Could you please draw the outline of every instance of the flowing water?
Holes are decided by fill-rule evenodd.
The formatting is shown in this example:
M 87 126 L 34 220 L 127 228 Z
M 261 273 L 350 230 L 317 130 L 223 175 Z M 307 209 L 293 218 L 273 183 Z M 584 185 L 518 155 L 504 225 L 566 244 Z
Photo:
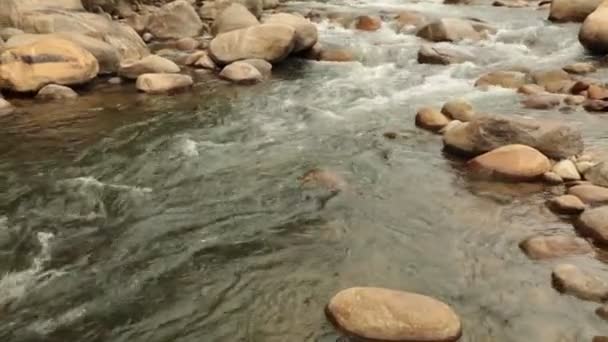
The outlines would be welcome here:
M 535 262 L 527 259 L 518 248 L 519 241 L 536 233 L 559 232 L 574 234 L 571 225 L 549 212 L 543 204 L 552 191 L 537 184 L 502 184 L 469 179 L 461 168 L 462 162 L 443 155 L 440 137 L 414 128 L 414 115 L 418 105 L 440 105 L 451 97 L 465 96 L 478 111 L 554 118 L 582 128 L 588 145 L 600 147 L 608 134 L 606 118 L 577 109 L 545 111 L 523 110 L 514 91 L 496 89 L 485 92 L 473 89 L 474 78 L 487 71 L 510 67 L 555 68 L 586 58 L 576 39 L 577 25 L 556 25 L 546 22 L 547 10 L 498 8 L 487 5 L 448 6 L 433 2 L 331 0 L 327 2 L 289 2 L 287 7 L 372 14 L 412 9 L 437 17 L 474 17 L 488 22 L 500 29 L 486 41 L 458 43 L 476 56 L 475 62 L 449 66 L 418 65 L 415 58 L 421 41 L 412 34 L 397 34 L 388 22 L 375 33 L 344 29 L 325 21 L 318 23 L 322 43 L 351 47 L 360 61 L 345 63 L 291 61 L 277 68 L 271 81 L 251 87 L 237 87 L 202 79 L 193 91 L 172 96 L 147 96 L 110 88 L 92 91 L 72 103 L 37 104 L 0 119 L 0 341 L 90 342 L 335 341 L 340 337 L 324 318 L 324 305 L 335 292 L 346 287 L 372 285 L 425 293 L 451 304 L 462 318 L 466 342 L 507 341 L 590 341 L 593 335 L 608 333 L 608 326 L 593 314 L 597 305 L 560 295 L 551 288 L 550 271 L 557 261 Z M 333 170 L 349 184 L 338 196 L 323 189 L 302 188 L 297 179 L 312 167 Z M 608 277 L 608 267 L 591 257 L 576 257 L 565 260 Z M 394 141 L 382 137 L 387 130 L 399 133 Z

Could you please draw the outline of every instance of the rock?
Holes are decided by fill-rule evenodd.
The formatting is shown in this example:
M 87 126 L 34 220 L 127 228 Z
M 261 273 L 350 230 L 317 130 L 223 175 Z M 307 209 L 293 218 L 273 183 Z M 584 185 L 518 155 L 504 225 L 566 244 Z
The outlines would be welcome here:
M 427 17 L 420 13 L 415 11 L 402 11 L 398 13 L 398 14 L 395 20 L 396 24 L 396 28 L 397 32 L 404 32 L 410 29 L 418 29 L 427 23 L 428 20 Z
M 211 41 L 209 52 L 212 58 L 221 65 L 227 64 L 244 59 L 263 59 L 271 63 L 276 63 L 281 61 L 291 53 L 295 43 L 295 30 L 290 26 L 279 24 L 263 24 L 220 34 Z
M 113 78 L 108 79 L 108 83 L 114 85 L 122 84 L 122 78 L 118 77 L 111 77 Z
M 608 320 L 608 304 L 605 304 L 596 310 L 596 314 L 601 318 L 605 320 Z M 608 337 L 606 337 L 606 339 L 601 341 L 608 342 Z M 596 342 L 596 338 L 594 338 L 593 342 Z
M 197 60 L 193 63 L 193 67 L 197 67 L 210 70 L 214 70 L 218 68 L 216 64 L 210 56 L 206 53 Z
M 9 48 L 18 47 L 49 39 L 62 39 L 67 40 L 77 45 L 91 53 L 97 60 L 99 64 L 99 74 L 108 74 L 117 72 L 120 65 L 121 55 L 117 48 L 103 41 L 79 33 L 71 32 L 61 32 L 50 34 L 24 34 L 13 37 L 6 43 L 5 48 Z
M 564 103 L 568 105 L 574 106 L 578 106 L 582 104 L 586 101 L 586 98 L 584 96 L 574 95 L 569 95 L 564 98 Z
M 154 37 L 151 33 L 147 32 L 142 35 L 142 37 L 143 41 L 147 43 L 151 42 L 154 38 Z
M 272 64 L 269 63 L 264 60 L 260 59 L 247 59 L 240 61 L 240 62 L 249 64 L 256 68 L 261 74 L 264 78 L 268 78 L 271 76 L 272 68 Z
M 598 207 L 599 208 L 588 209 L 584 211 L 575 223 L 575 227 L 583 234 L 590 237 L 598 243 L 604 245 L 608 244 L 608 206 Z
M 526 74 L 521 72 L 513 71 L 495 71 L 483 75 L 476 81 L 475 86 L 485 88 L 485 87 L 494 86 L 517 89 L 526 84 Z
M 553 166 L 552 171 L 560 176 L 564 181 L 578 180 L 582 179 L 581 178 L 580 174 L 579 174 L 575 164 L 571 160 L 565 159 L 560 161 Z
M 498 7 L 519 8 L 528 7 L 529 5 L 530 4 L 526 1 L 520 0 L 497 0 L 492 3 L 492 5 Z
M 459 126 L 465 123 L 459 120 L 452 120 L 444 127 L 438 132 L 442 134 L 443 134 L 451 129 Z
M 596 71 L 596 67 L 591 63 L 580 62 L 567 65 L 563 68 L 563 70 L 569 73 L 574 74 L 580 74 L 578 75 L 584 74 L 591 73 Z
M 320 51 L 319 58 L 320 61 L 341 62 L 345 62 L 354 61 L 355 57 L 351 51 L 347 49 L 339 48 L 325 48 Z
M 280 4 L 279 0 L 263 0 L 263 8 L 264 10 L 268 9 L 272 9 L 277 8 Z
M 608 98 L 608 89 L 595 85 L 590 85 L 587 90 L 587 97 L 592 100 L 607 100 Z
M 594 338 L 593 336 L 592 342 L 608 342 L 608 336 L 595 336 Z
M 512 144 L 521 144 L 531 146 L 551 158 L 562 159 L 579 154 L 583 151 L 583 143 L 580 131 L 573 128 L 554 121 L 544 121 L 517 117 L 483 116 L 478 116 L 468 123 L 448 132 L 444 136 L 444 143 L 447 149 L 461 154 L 474 155 L 490 151 L 499 147 Z
M 474 56 L 463 49 L 455 46 L 444 45 L 443 43 L 431 44 L 423 44 L 418 53 L 418 62 L 422 64 L 436 64 L 445 65 L 461 63 L 474 60 Z
M 580 161 L 576 163 L 577 171 L 578 169 L 579 173 L 585 175 L 585 178 L 587 178 L 587 176 L 586 174 L 590 169 L 596 165 L 596 163 L 588 161 Z M 598 185 L 603 186 L 603 184 L 595 184 Z
M 550 9 L 549 20 L 557 22 L 583 22 L 587 16 L 591 14 L 603 0 L 552 0 Z
M 260 23 L 256 17 L 244 6 L 238 3 L 234 3 L 221 12 L 214 22 L 212 29 L 212 34 L 215 35 L 236 30 L 242 29 L 253 26 L 259 25 Z
M 136 88 L 141 91 L 148 93 L 163 93 L 190 87 L 193 83 L 193 79 L 189 75 L 173 74 L 143 74 L 138 77 L 136 83 Z
M 520 243 L 520 247 L 527 256 L 531 259 L 538 260 L 558 258 L 575 255 L 581 255 L 593 252 L 592 246 L 584 239 L 572 236 L 559 235 L 551 236 L 545 236 L 542 235 L 529 238 Z
M 580 29 L 578 38 L 580 42 L 586 49 L 595 54 L 603 55 L 608 53 L 608 3 L 604 2 L 596 8 L 591 14 L 586 17 Z M 599 5 L 601 0 L 597 0 Z
M 529 95 L 534 95 L 545 94 L 547 93 L 544 87 L 540 86 L 536 84 L 525 84 L 521 86 L 520 86 L 517 91 L 522 94 Z
M 355 23 L 355 28 L 359 30 L 368 31 L 376 31 L 380 29 L 382 25 L 382 21 L 380 17 L 376 16 L 372 16 L 364 15 L 356 18 Z
M 202 57 L 204 56 L 208 56 L 208 54 L 206 51 L 198 50 L 193 52 L 187 56 L 181 61 L 183 65 L 192 66 Z
M 571 94 L 571 92 L 576 82 L 571 80 L 566 80 L 562 81 L 559 81 L 547 84 L 545 88 L 548 92 L 556 94 Z
M 4 99 L 5 98 L 0 97 L 0 116 L 12 114 L 14 112 L 14 108 L 11 103 Z
M 345 179 L 337 173 L 333 171 L 315 168 L 308 171 L 300 177 L 297 178 L 300 183 L 300 187 L 306 188 L 307 187 L 318 187 L 326 189 L 333 193 L 342 191 L 346 189 L 348 185 Z
M 49 84 L 41 89 L 36 96 L 37 99 L 46 100 L 62 100 L 76 98 L 79 96 L 75 91 L 68 87 L 54 84 Z
M 533 179 L 541 176 L 546 172 L 550 170 L 551 166 L 549 159 L 537 150 L 528 146 L 515 144 L 503 146 L 479 156 L 469 161 L 467 165 L 474 170 L 478 171 L 502 178 L 521 180 Z
M 130 27 L 139 34 L 144 34 L 145 31 L 149 23 L 151 14 L 140 14 L 134 13 L 125 18 L 124 23 Z
M 580 299 L 585 300 L 601 302 L 608 299 L 608 286 L 605 282 L 573 265 L 567 264 L 560 264 L 553 269 L 552 276 L 553 285 L 556 290 L 562 293 L 574 296 Z
M 596 185 L 604 187 L 608 187 L 608 162 L 602 162 L 594 165 L 587 170 L 584 173 L 586 179 Z
M 475 113 L 471 104 L 467 101 L 463 99 L 454 99 L 446 102 L 442 108 L 441 112 L 449 118 L 454 120 L 458 120 L 462 122 L 466 122 L 470 121 L 475 117 Z
M 175 44 L 175 47 L 179 50 L 186 51 L 190 51 L 194 50 L 199 47 L 200 43 L 195 39 L 190 37 L 180 38 Z
M 549 201 L 549 205 L 551 209 L 558 213 L 567 214 L 575 214 L 585 211 L 586 206 L 579 198 L 573 195 L 564 195 L 554 198 Z
M 26 33 L 22 30 L 10 27 L 7 27 L 0 30 L 0 39 L 6 41 L 13 37 L 14 36 L 23 34 Z
M 590 80 L 584 80 L 580 79 L 576 81 L 571 90 L 571 93 L 576 95 L 577 94 L 582 94 L 586 92 L 588 90 L 589 86 L 595 83 Z
M 558 175 L 556 173 L 549 171 L 551 172 L 546 172 L 543 176 L 544 181 L 550 184 L 555 184 L 553 185 L 561 184 L 564 182 L 562 178 Z
M 443 41 L 456 42 L 467 39 L 470 40 L 480 40 L 481 36 L 479 32 L 478 33 L 470 22 L 466 20 L 451 18 L 446 19 L 440 19 L 427 24 L 418 31 L 417 36 L 430 41 L 439 42 Z
M 170 60 L 156 55 L 150 55 L 140 60 L 127 64 L 121 65 L 119 72 L 119 76 L 129 79 L 137 79 L 141 74 L 158 73 L 179 73 L 180 69 L 179 66 Z
M 532 109 L 548 110 L 558 106 L 561 102 L 561 97 L 556 95 L 551 95 L 540 94 L 534 95 L 529 96 L 521 102 L 524 107 Z
M 461 325 L 459 317 L 449 306 L 433 298 L 418 294 L 380 288 L 360 287 L 342 290 L 330 300 L 326 310 L 328 316 L 332 322 L 347 333 L 361 338 L 390 341 L 455 341 L 461 336 Z
M 447 117 L 437 110 L 433 108 L 429 107 L 424 107 L 418 110 L 415 120 L 416 126 L 429 130 L 434 131 L 438 131 L 447 125 L 450 121 Z
M 568 193 L 576 196 L 580 198 L 584 203 L 589 204 L 593 204 L 608 203 L 608 188 L 606 188 L 594 185 L 578 185 L 568 189 Z
M 608 112 L 608 101 L 604 100 L 586 100 L 583 104 L 584 109 L 589 112 Z
M 570 74 L 561 69 L 556 69 L 554 70 L 543 70 L 532 72 L 530 75 L 534 83 L 546 89 L 551 92 L 548 88 L 560 88 L 564 81 L 572 81 Z
M 222 78 L 231 81 L 235 83 L 244 84 L 253 84 L 259 82 L 264 78 L 257 68 L 250 64 L 237 61 L 223 68 L 219 75 Z
M 193 37 L 199 35 L 203 28 L 203 23 L 193 7 L 187 0 L 177 0 L 166 4 L 156 11 L 151 14 L 148 26 L 148 31 L 156 37 L 162 39 L 177 39 L 185 37 Z
M 316 26 L 304 17 L 293 14 L 283 13 L 279 13 L 269 16 L 263 23 L 274 24 L 280 24 L 289 26 L 295 29 L 295 45 L 293 51 L 297 53 L 312 48 L 317 42 L 318 38 L 318 34 Z
M 8 89 L 21 92 L 36 91 L 48 84 L 52 83 L 64 85 L 83 84 L 97 76 L 99 69 L 99 64 L 93 55 L 70 41 L 59 39 L 48 39 L 23 46 L 8 49 L 0 54 L 0 89 Z

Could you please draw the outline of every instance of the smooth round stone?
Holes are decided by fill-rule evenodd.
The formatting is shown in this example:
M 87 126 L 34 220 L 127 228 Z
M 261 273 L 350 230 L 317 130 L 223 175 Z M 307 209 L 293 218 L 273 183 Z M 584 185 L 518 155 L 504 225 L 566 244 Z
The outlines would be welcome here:
M 550 259 L 573 255 L 587 254 L 594 251 L 589 242 L 579 237 L 558 235 L 552 236 L 543 236 L 541 235 L 528 238 L 520 243 L 520 247 L 525 254 L 530 258 L 536 260 Z
M 570 214 L 574 214 L 579 213 L 585 210 L 586 206 L 579 198 L 573 195 L 563 195 L 549 200 L 549 204 L 551 209 L 559 213 Z
M 449 306 L 433 298 L 423 295 L 381 288 L 365 287 L 357 287 L 341 291 L 332 298 L 327 307 L 327 314 L 334 324 L 349 334 L 368 339 L 387 341 L 455 341 L 461 336 L 461 325 L 459 317 Z
M 578 185 L 568 189 L 568 193 L 576 196 L 581 199 L 584 203 L 589 204 L 595 204 L 608 203 L 608 188 L 598 186 L 594 185 Z
M 583 234 L 589 236 L 598 243 L 604 245 L 608 244 L 608 206 L 606 206 L 585 210 L 575 223 L 576 228 Z
M 543 178 L 545 181 L 546 182 L 550 184 L 561 184 L 564 182 L 562 178 L 557 174 L 551 171 L 550 171 L 543 174 Z
M 589 301 L 602 302 L 608 299 L 608 284 L 594 275 L 580 269 L 576 266 L 569 264 L 560 264 L 553 269 L 552 280 L 554 288 L 561 293 L 571 295 L 580 299 Z

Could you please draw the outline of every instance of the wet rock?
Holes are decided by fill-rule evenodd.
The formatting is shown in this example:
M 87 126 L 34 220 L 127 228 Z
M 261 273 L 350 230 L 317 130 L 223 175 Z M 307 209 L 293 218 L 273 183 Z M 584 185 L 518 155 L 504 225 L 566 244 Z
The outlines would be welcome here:
M 498 7 L 519 8 L 528 7 L 529 5 L 530 4 L 526 1 L 520 0 L 497 0 L 492 3 L 493 6 Z
M 543 174 L 543 177 L 544 181 L 550 184 L 555 184 L 553 185 L 561 184 L 564 182 L 562 178 L 560 176 L 553 172 L 550 171 Z
M 444 115 L 453 120 L 458 120 L 462 122 L 466 122 L 470 121 L 475 117 L 475 113 L 472 106 L 469 102 L 464 99 L 456 99 L 446 102 L 443 107 L 441 111 Z
M 109 79 L 108 78 L 108 83 L 113 85 L 117 85 L 122 83 L 122 78 L 118 77 L 113 77 Z
M 592 166 L 584 174 L 586 179 L 596 185 L 604 187 L 608 187 L 608 162 L 602 162 Z
M 200 44 L 196 39 L 189 37 L 179 39 L 175 44 L 175 47 L 179 50 L 186 51 L 190 51 L 194 50 L 198 48 Z
M 147 43 L 151 42 L 154 38 L 154 36 L 150 33 L 146 32 L 148 33 L 144 33 L 142 36 L 143 41 Z
M 605 320 L 608 320 L 608 304 L 604 304 L 604 305 L 600 307 L 596 310 L 596 314 L 601 318 Z M 604 342 L 608 342 L 608 337 L 605 338 Z M 596 338 L 595 337 L 593 341 L 596 342 Z
M 586 210 L 581 214 L 579 218 L 575 223 L 575 227 L 583 234 L 590 237 L 599 244 L 605 245 L 608 244 L 608 205 L 603 207 L 600 207 Z
M 608 188 L 606 188 L 594 185 L 578 185 L 580 186 L 575 186 L 568 189 L 568 193 L 576 196 L 581 199 L 584 203 L 589 204 L 593 204 L 608 203 Z
M 558 258 L 575 255 L 580 255 L 592 253 L 594 248 L 584 239 L 572 236 L 559 235 L 551 236 L 545 236 L 541 235 L 529 238 L 520 243 L 520 247 L 523 251 L 530 259 L 539 260 Z
M 400 11 L 395 20 L 397 32 L 405 32 L 411 29 L 418 29 L 426 24 L 428 20 L 426 16 L 419 12 L 413 11 Z
M 70 99 L 78 97 L 78 95 L 75 91 L 68 87 L 54 84 L 51 84 L 44 87 L 40 90 L 36 96 L 37 99 L 44 100 L 61 100 Z
M 122 65 L 121 66 L 119 72 L 119 76 L 129 79 L 137 79 L 140 75 L 150 73 L 178 73 L 180 70 L 179 66 L 170 60 L 156 55 L 150 55 L 138 61 Z
M 577 80 L 573 86 L 572 85 L 571 93 L 576 95 L 579 94 L 586 93 L 587 90 L 592 83 L 590 82 L 585 81 L 581 80 Z
M 543 70 L 532 72 L 530 75 L 534 83 L 547 89 L 553 87 L 557 84 L 561 85 L 563 81 L 571 81 L 571 77 L 568 73 L 561 69 L 557 69 L 553 70 Z
M 277 13 L 268 17 L 264 22 L 270 24 L 283 24 L 292 27 L 295 31 L 295 43 L 293 51 L 297 53 L 312 48 L 317 42 L 318 38 L 318 34 L 316 26 L 306 18 L 298 15 L 285 13 Z
M 144 34 L 147 27 L 149 23 L 150 18 L 150 14 L 149 13 L 143 14 L 139 14 L 135 13 L 125 18 L 124 23 L 130 27 L 136 32 L 139 34 Z
M 455 341 L 461 336 L 461 325 L 459 317 L 449 306 L 433 298 L 418 294 L 379 288 L 361 287 L 359 288 L 352 288 L 341 291 L 330 300 L 326 311 L 331 321 L 347 333 L 363 338 L 368 339 L 391 341 Z
M 577 169 L 575 164 L 571 160 L 565 159 L 560 161 L 553 166 L 552 171 L 560 176 L 563 180 L 567 181 L 576 180 L 580 180 L 581 177 Z
M 202 57 L 206 55 L 208 56 L 208 53 L 205 51 L 198 50 L 200 51 L 195 51 L 190 54 L 180 61 L 183 65 L 191 66 Z
M 11 103 L 6 100 L 0 96 L 0 116 L 4 115 L 8 115 L 14 112 L 14 108 Z
M 214 22 L 212 29 L 212 34 L 215 35 L 236 30 L 242 29 L 253 26 L 259 25 L 260 23 L 256 17 L 244 6 L 238 3 L 234 3 L 221 12 Z
M 69 85 L 85 83 L 97 76 L 99 69 L 99 64 L 93 55 L 75 44 L 63 39 L 47 39 L 30 44 L 5 50 L 0 56 L 0 88 L 21 92 L 36 91 L 48 84 L 53 83 L 63 85 Z
M 578 38 L 581 44 L 589 51 L 596 54 L 604 54 L 608 53 L 608 4 L 604 2 L 595 9 L 584 21 L 580 29 Z M 601 0 L 597 0 L 599 5 Z
M 526 84 L 526 74 L 521 72 L 513 71 L 495 71 L 483 75 L 476 81 L 475 86 L 484 88 L 490 86 L 496 86 L 506 88 L 510 88 L 517 89 Z
M 380 29 L 382 25 L 382 20 L 377 16 L 371 16 L 363 15 L 365 16 L 360 16 L 356 18 L 355 23 L 355 28 L 359 30 L 368 31 L 376 31 Z
M 143 74 L 138 77 L 136 83 L 136 88 L 141 91 L 148 93 L 163 93 L 185 88 L 192 87 L 193 81 L 191 77 L 187 75 L 175 74 Z
M 589 112 L 608 112 L 608 101 L 604 100 L 586 100 L 583 104 L 584 109 Z
M 587 92 L 587 97 L 592 100 L 607 100 L 608 98 L 608 89 L 593 84 L 588 87 Z
M 550 9 L 549 20 L 557 22 L 581 22 L 598 7 L 602 0 L 552 0 Z
M 467 5 L 473 2 L 471 1 L 473 0 L 444 0 L 443 4 L 456 5 Z
M 518 93 L 529 95 L 534 95 L 545 94 L 547 93 L 544 87 L 540 86 L 536 84 L 524 84 L 517 89 Z
M 484 116 L 477 116 L 466 125 L 462 125 L 453 130 L 448 131 L 444 136 L 444 144 L 448 150 L 467 155 L 475 155 L 493 150 L 499 147 L 512 144 L 521 144 L 531 146 L 551 158 L 562 159 L 579 154 L 583 151 L 583 143 L 580 131 L 569 126 L 564 125 L 560 122 L 536 120 L 518 117 Z
M 575 81 L 569 80 L 565 80 L 563 81 L 559 81 L 547 84 L 545 88 L 549 93 L 560 94 L 571 94 L 573 88 L 576 83 Z
M 221 65 L 227 64 L 244 59 L 263 59 L 271 63 L 276 63 L 281 61 L 285 58 L 292 52 L 295 42 L 295 28 L 282 24 L 263 24 L 242 29 L 220 34 L 211 41 L 209 51 L 212 58 Z
M 541 176 L 545 173 L 550 170 L 551 166 L 549 159 L 537 150 L 528 146 L 515 144 L 503 146 L 481 155 L 469 161 L 467 165 L 474 170 L 478 171 L 502 178 L 521 180 L 533 179 Z
M 552 210 L 558 213 L 567 214 L 575 214 L 585 211 L 586 206 L 579 198 L 573 195 L 564 195 L 554 198 L 549 201 L 549 205 Z
M 470 40 L 480 40 L 481 36 L 479 32 L 475 30 L 470 21 L 453 18 L 449 18 L 445 19 L 439 19 L 424 26 L 418 31 L 417 36 L 433 42 L 440 42 L 445 41 L 452 42 L 456 42 L 467 39 Z
M 452 120 L 444 127 L 439 131 L 439 133 L 443 134 L 448 131 L 465 123 L 459 120 Z
M 576 166 L 579 173 L 585 175 L 586 179 L 587 177 L 586 173 L 589 171 L 587 170 L 589 170 L 596 165 L 596 163 L 588 161 L 578 161 L 577 163 L 576 161 Z M 603 184 L 595 184 L 597 185 L 604 186 Z
M 576 74 L 580 75 L 595 72 L 596 70 L 595 66 L 591 63 L 581 62 L 577 62 L 579 63 L 575 63 L 567 65 L 562 69 L 567 72 L 572 74 Z
M 278 0 L 263 0 L 263 8 L 264 10 L 268 9 L 272 9 L 276 8 L 280 5 L 280 1 Z
M 424 107 L 418 110 L 415 121 L 417 126 L 429 130 L 434 131 L 438 131 L 447 125 L 450 121 L 447 117 L 437 110 L 433 108 L 429 107 Z
M 9 27 L 5 27 L 7 28 L 0 29 L 0 39 L 7 41 L 14 36 L 23 34 L 26 33 L 22 30 L 15 28 Z
M 594 338 L 593 336 L 592 342 L 608 342 L 608 337 L 604 336 L 595 336 Z
M 584 96 L 574 95 L 569 95 L 564 98 L 564 103 L 568 105 L 574 106 L 578 106 L 582 104 L 586 101 L 586 98 Z
M 240 62 L 249 64 L 256 68 L 264 78 L 268 78 L 271 76 L 272 70 L 272 64 L 269 63 L 264 60 L 260 59 L 246 59 L 248 60 L 244 60 L 240 61 Z
M 521 101 L 522 105 L 526 108 L 534 109 L 545 110 L 551 109 L 557 107 L 561 102 L 561 97 L 556 95 L 551 95 L 539 94 L 537 95 L 532 95 Z
M 341 48 L 323 48 L 320 53 L 319 58 L 320 61 L 343 62 L 355 61 L 355 57 L 351 50 Z
M 587 272 L 586 272 L 571 264 L 560 264 L 553 269 L 552 278 L 554 288 L 561 293 L 571 295 L 583 300 L 601 302 L 608 299 L 608 284 Z
M 205 52 L 205 53 L 198 58 L 192 65 L 195 67 L 200 68 L 211 70 L 214 70 L 218 68 L 216 64 L 210 56 Z
M 422 64 L 436 64 L 445 65 L 461 63 L 473 60 L 474 56 L 469 53 L 465 50 L 456 46 L 452 46 L 441 43 L 435 44 L 423 44 L 418 53 L 418 62 Z
M 194 37 L 200 34 L 203 28 L 203 23 L 193 7 L 187 0 L 177 0 L 166 4 L 152 14 L 147 28 L 149 32 L 159 39 L 177 39 L 185 37 Z
M 258 82 L 262 80 L 263 78 L 262 74 L 254 66 L 250 64 L 237 61 L 223 68 L 219 75 L 222 78 L 231 81 L 235 83 L 244 84 L 253 84 Z
M 298 178 L 301 187 L 320 187 L 328 190 L 332 192 L 338 192 L 347 189 L 347 183 L 344 178 L 334 171 L 315 168 L 306 172 L 305 174 Z
M 389 132 L 391 131 L 383 133 L 383 135 L 384 137 L 390 140 L 395 140 L 398 136 L 399 135 L 395 132 Z

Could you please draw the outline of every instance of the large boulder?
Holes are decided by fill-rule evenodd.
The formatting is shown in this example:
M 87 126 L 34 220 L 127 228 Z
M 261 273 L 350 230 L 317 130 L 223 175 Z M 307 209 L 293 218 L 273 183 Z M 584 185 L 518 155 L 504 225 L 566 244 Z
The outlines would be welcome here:
M 591 14 L 586 17 L 580 29 L 578 38 L 581 44 L 589 51 L 596 54 L 604 54 L 608 53 L 608 1 L 604 1 Z
M 342 290 L 330 300 L 326 310 L 328 316 L 333 323 L 346 332 L 361 338 L 386 341 L 455 341 L 461 336 L 461 325 L 459 317 L 449 306 L 433 298 L 423 295 L 380 288 L 360 287 Z
M 2 0 L 2 6 L 0 6 L 0 26 L 5 26 L 17 28 L 29 33 L 38 33 L 42 34 L 53 33 L 76 33 L 92 37 L 113 46 L 119 53 L 121 60 L 139 59 L 149 54 L 147 47 L 139 35 L 129 26 L 113 21 L 106 16 L 92 13 L 84 12 L 79 0 L 63 0 L 57 1 L 35 0 Z
M 594 184 L 599 186 L 608 187 L 608 162 L 602 162 L 586 170 L 585 174 L 585 178 Z
M 148 73 L 180 73 L 180 67 L 172 61 L 163 57 L 155 55 L 150 55 L 138 61 L 123 64 L 120 68 L 119 73 L 120 76 L 128 79 L 137 79 L 140 75 Z
M 595 240 L 597 243 L 605 245 L 608 244 L 608 206 L 604 206 L 596 208 L 590 209 L 583 212 L 579 218 L 575 223 L 576 228 L 583 234 L 588 236 Z
M 286 13 L 279 13 L 269 16 L 263 23 L 274 24 L 283 24 L 291 27 L 295 29 L 295 39 L 294 52 L 300 52 L 311 48 L 316 44 L 318 37 L 317 27 L 307 19 L 299 15 Z
M 253 84 L 259 82 L 263 79 L 263 76 L 259 70 L 251 64 L 239 61 L 227 65 L 220 73 L 219 76 L 222 78 L 238 84 Z
M 261 24 L 258 20 L 246 7 L 239 3 L 233 3 L 223 11 L 215 20 L 212 29 L 213 36 L 214 35 L 240 29 Z
M 470 21 L 454 18 L 447 18 L 445 19 L 440 19 L 427 24 L 418 31 L 417 36 L 430 41 L 439 42 L 444 41 L 455 42 L 467 39 L 470 40 L 480 40 L 482 37 L 480 33 L 476 30 Z
M 23 92 L 36 91 L 46 85 L 51 83 L 64 85 L 79 84 L 87 82 L 97 76 L 99 69 L 99 64 L 93 55 L 86 50 L 69 41 L 60 39 L 47 39 L 30 44 L 5 50 L 0 56 L 0 88 Z
M 220 34 L 211 41 L 209 51 L 212 58 L 221 65 L 229 64 L 235 61 L 246 59 L 263 59 L 271 63 L 280 62 L 289 55 L 293 49 L 295 41 L 295 34 L 296 30 L 290 26 L 282 24 L 263 24 Z
M 467 155 L 475 155 L 487 152 L 502 146 L 513 144 L 521 144 L 531 146 L 551 158 L 562 159 L 581 153 L 583 149 L 583 141 L 580 131 L 558 122 L 537 120 L 518 117 L 478 116 L 465 125 L 458 126 L 444 134 L 444 144 L 448 150 Z
M 527 239 L 520 243 L 520 247 L 529 258 L 537 260 L 557 258 L 574 255 L 588 254 L 592 252 L 593 249 L 589 242 L 581 238 L 573 236 L 558 235 L 550 236 L 539 235 Z
M 557 22 L 583 22 L 587 16 L 591 14 L 599 5 L 604 0 L 552 0 L 550 9 L 549 20 Z
M 503 146 L 474 158 L 466 164 L 473 169 L 490 175 L 508 179 L 523 180 L 538 178 L 551 169 L 551 165 L 549 159 L 537 150 L 528 146 L 515 144 Z
M 185 0 L 178 0 L 166 4 L 152 14 L 147 28 L 155 37 L 163 39 L 177 39 L 185 37 L 193 37 L 200 34 L 204 26 L 199 16 L 191 4 Z
M 80 33 L 72 32 L 61 32 L 50 34 L 24 34 L 14 36 L 7 41 L 4 48 L 12 48 L 27 45 L 42 40 L 57 38 L 67 40 L 90 52 L 99 62 L 99 74 L 108 74 L 117 72 L 120 64 L 121 58 L 119 50 L 115 47 L 101 40 Z
M 598 186 L 590 184 L 585 184 L 581 185 L 577 185 L 569 188 L 568 193 L 577 197 L 583 202 L 587 204 L 595 204 L 608 203 L 608 188 Z
M 151 93 L 163 93 L 190 87 L 193 85 L 193 78 L 187 75 L 177 74 L 143 74 L 138 77 L 136 83 L 136 88 L 142 92 Z

